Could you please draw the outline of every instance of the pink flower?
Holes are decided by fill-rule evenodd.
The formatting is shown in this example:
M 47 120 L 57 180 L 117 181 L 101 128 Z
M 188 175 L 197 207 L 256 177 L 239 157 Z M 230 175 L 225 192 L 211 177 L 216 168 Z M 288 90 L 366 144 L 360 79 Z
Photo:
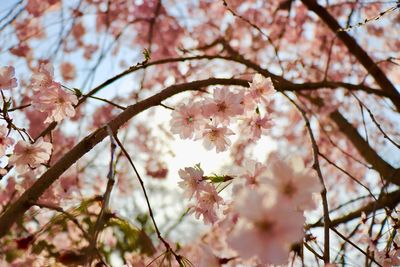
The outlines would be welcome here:
M 41 63 L 39 67 L 38 71 L 34 72 L 31 78 L 31 82 L 30 87 L 31 88 L 35 91 L 39 91 L 44 89 L 48 89 L 50 87 L 59 86 L 59 84 L 54 82 L 53 81 L 53 76 L 54 70 L 51 64 L 49 63 Z
M 74 105 L 78 104 L 78 100 L 76 96 L 61 89 L 61 86 L 52 86 L 51 88 L 45 89 L 35 94 L 32 100 L 33 102 L 33 107 L 41 111 L 47 113 L 47 117 L 45 123 L 54 121 L 58 122 L 62 120 L 67 117 L 74 117 L 75 113 Z
M 253 184 L 258 184 L 260 180 L 260 178 L 265 176 L 266 174 L 266 170 L 267 170 L 266 166 L 259 162 L 252 160 L 248 159 L 250 160 L 246 160 L 243 164 L 243 167 L 239 170 L 240 174 L 238 175 L 242 178 L 246 179 L 246 184 L 250 185 Z
M 302 213 L 293 211 L 293 209 L 279 202 L 275 191 L 267 187 L 263 186 L 252 190 L 247 188 L 243 189 L 234 199 L 234 209 L 238 212 L 240 217 L 238 222 L 227 238 L 227 242 L 230 247 L 237 251 L 240 257 L 245 260 L 257 257 L 262 264 L 286 264 L 288 259 L 291 244 L 298 242 L 303 238 L 303 226 L 305 219 Z
M 187 167 L 184 170 L 180 169 L 179 171 L 179 175 L 183 180 L 178 183 L 181 188 L 185 190 L 185 194 L 189 199 L 193 197 L 194 194 L 198 195 L 203 188 L 204 188 L 204 184 L 203 177 L 204 173 L 202 169 L 197 164 L 197 168 Z
M 260 139 L 262 133 L 266 130 L 270 128 L 271 128 L 272 124 L 270 118 L 266 115 L 263 117 L 256 113 L 252 116 L 244 119 L 244 133 L 248 134 L 251 138 L 254 141 L 258 141 L 256 140 Z
M 189 265 L 191 266 L 202 267 L 221 267 L 222 265 L 220 262 L 219 258 L 215 256 L 211 248 L 208 244 L 206 244 L 199 242 L 195 242 L 197 243 L 190 242 L 189 244 L 184 247 L 183 248 L 183 255 L 185 255 L 190 261 L 193 265 Z
M 7 147 L 8 147 L 14 143 L 14 140 L 6 135 L 8 134 L 8 129 L 5 125 L 1 125 L 0 128 L 0 157 L 4 156 L 5 155 L 5 151 Z
M 26 10 L 35 17 L 39 17 L 44 11 L 47 7 L 48 3 L 47 5 L 46 1 L 38 0 L 28 0 L 28 2 L 26 6 Z
M 216 147 L 216 152 L 222 152 L 226 150 L 227 148 L 231 143 L 231 141 L 225 136 L 234 135 L 234 133 L 228 128 L 224 126 L 223 127 L 219 127 L 212 125 L 207 125 L 203 133 L 203 139 L 204 137 L 203 143 L 204 147 L 208 150 L 210 150 L 214 147 Z
M 384 267 L 400 266 L 400 249 L 396 248 L 389 251 L 386 249 L 380 250 L 376 247 L 376 243 L 374 243 L 369 237 L 367 241 L 371 248 L 374 253 L 375 259 L 378 262 Z
M 64 81 L 74 80 L 76 75 L 75 66 L 72 64 L 68 62 L 63 62 L 61 65 L 61 74 Z
M 204 124 L 204 119 L 201 114 L 200 103 L 194 103 L 192 104 L 180 104 L 172 113 L 172 118 L 170 122 L 171 128 L 172 133 L 179 134 L 182 139 L 192 138 L 195 132 L 200 129 Z
M 254 112 L 256 108 L 256 104 L 257 104 L 250 93 L 250 92 L 241 91 L 240 93 L 242 96 L 242 101 L 241 103 L 243 107 L 245 112 Z
M 270 170 L 269 179 L 264 180 L 266 183 L 272 185 L 277 191 L 282 200 L 287 201 L 296 208 L 301 210 L 314 209 L 316 205 L 312 197 L 312 193 L 317 193 L 322 190 L 321 185 L 316 176 L 309 171 L 305 169 L 302 160 L 298 158 L 292 158 L 292 163 L 287 163 L 274 153 L 269 156 L 268 165 Z
M 15 72 L 14 67 L 10 66 L 5 66 L 7 67 L 0 67 L 0 89 L 2 90 L 6 90 L 11 89 L 17 86 L 17 81 L 15 77 L 14 78 Z
M 214 89 L 213 98 L 212 100 L 210 99 L 205 100 L 205 102 L 202 107 L 202 112 L 204 116 L 208 117 L 212 117 L 216 123 L 223 123 L 225 126 L 229 123 L 232 117 L 243 114 L 244 110 L 241 104 L 243 98 L 243 94 L 236 94 L 231 92 L 227 89 L 218 88 Z
M 8 163 L 16 165 L 16 170 L 19 174 L 23 174 L 30 170 L 30 168 L 35 168 L 39 166 L 49 160 L 52 148 L 52 144 L 44 141 L 42 137 L 33 144 L 31 144 L 22 140 L 18 141 L 14 148 L 14 154 L 10 158 Z
M 9 50 L 11 54 L 12 54 L 19 57 L 31 58 L 32 51 L 29 45 L 28 45 L 24 43 L 19 43 L 18 45 L 14 47 Z
M 191 206 L 195 209 L 191 212 L 194 212 L 197 219 L 201 216 L 203 217 L 204 223 L 209 224 L 207 223 L 214 224 L 218 219 L 217 215 L 216 210 L 219 206 L 219 205 L 223 203 L 223 199 L 219 196 L 216 190 L 213 185 L 207 183 L 203 188 L 203 190 L 197 197 L 197 205 Z
M 81 23 L 75 23 L 71 31 L 73 36 L 80 46 L 83 45 L 82 37 L 85 35 L 86 31 L 85 26 Z
M 252 83 L 250 83 L 250 94 L 257 103 L 259 103 L 261 99 L 264 103 L 268 103 L 269 99 L 269 97 L 273 94 L 274 90 L 274 87 L 271 78 L 266 78 L 264 77 L 260 74 L 256 74 L 253 78 Z

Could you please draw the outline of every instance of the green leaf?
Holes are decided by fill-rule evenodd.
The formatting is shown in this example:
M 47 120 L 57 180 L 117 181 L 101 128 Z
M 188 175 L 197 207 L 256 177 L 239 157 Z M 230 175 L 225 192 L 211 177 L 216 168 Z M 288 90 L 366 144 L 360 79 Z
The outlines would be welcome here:
M 74 91 L 76 96 L 79 98 L 82 96 L 82 92 L 77 88 L 73 88 Z
M 5 113 L 6 112 L 7 112 L 11 106 L 12 104 L 12 102 L 10 98 L 8 101 L 4 103 L 4 109 L 3 107 Z
M 144 57 L 146 61 L 150 60 L 151 58 L 150 51 L 149 50 L 145 48 L 143 52 Z

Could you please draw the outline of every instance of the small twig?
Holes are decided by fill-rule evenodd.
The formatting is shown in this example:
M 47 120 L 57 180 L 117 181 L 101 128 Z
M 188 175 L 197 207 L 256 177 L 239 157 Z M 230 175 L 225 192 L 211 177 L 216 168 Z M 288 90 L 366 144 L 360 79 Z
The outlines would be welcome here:
M 376 201 L 377 201 L 376 197 L 373 194 L 369 188 L 362 183 L 355 177 L 349 173 L 349 172 L 342 168 L 332 161 L 326 156 L 323 153 L 319 152 L 318 154 L 324 159 L 331 165 L 333 166 L 345 174 L 349 177 L 355 182 L 365 189 L 366 190 L 367 190 L 371 197 Z
M 21 110 L 30 106 L 31 106 L 31 104 L 28 104 L 24 105 L 8 109 L 8 112 L 11 112 L 17 110 Z
M 323 256 L 319 255 L 312 247 L 305 242 L 303 242 L 303 245 L 314 255 L 319 259 L 322 260 L 324 260 Z
M 129 154 L 126 150 L 123 145 L 118 138 L 116 134 L 113 133 L 114 138 L 120 148 L 123 152 L 125 156 L 126 156 L 136 175 L 138 179 L 142 189 L 146 201 L 147 207 L 148 205 L 149 214 L 153 223 L 158 239 L 163 243 L 167 251 L 171 252 L 174 256 L 177 262 L 181 265 L 183 264 L 182 260 L 182 256 L 178 255 L 171 247 L 167 241 L 163 238 L 160 232 L 154 217 L 154 214 L 151 207 L 147 193 L 143 180 L 140 175 L 136 168 L 136 167 L 131 158 Z
M 336 231 L 335 227 L 330 227 L 330 229 L 334 232 L 341 238 L 345 241 L 350 244 L 359 251 L 374 262 L 379 266 L 382 267 L 382 265 L 377 262 L 374 258 L 369 255 L 354 243 L 349 239 L 342 234 L 337 230 Z
M 174 110 L 175 110 L 175 109 L 166 105 L 162 103 L 159 104 L 159 105 L 167 109 Z
M 354 25 L 349 25 L 345 28 L 341 28 L 337 31 L 340 32 L 345 31 L 349 31 L 355 28 L 357 28 L 366 24 L 372 21 L 374 21 L 378 20 L 386 14 L 394 11 L 399 8 L 400 8 L 400 3 L 399 3 L 395 6 L 393 6 L 386 10 L 381 12 L 377 15 L 371 18 L 369 18 L 363 19 L 365 20 Z
M 127 108 L 123 106 L 122 106 L 111 101 L 103 98 L 97 97 L 93 95 L 88 95 L 82 94 L 82 96 L 98 100 L 104 102 L 105 102 L 122 110 L 124 110 Z
M 359 99 L 355 93 L 351 92 L 351 93 L 356 99 L 358 101 L 361 108 L 365 108 L 367 111 L 371 119 L 377 127 L 381 133 L 382 133 L 385 139 L 386 139 L 399 149 L 400 149 L 400 145 L 398 144 L 386 134 L 383 130 L 381 126 L 376 120 L 371 110 Z M 364 116 L 363 119 L 364 121 Z
M 316 171 L 323 189 L 320 194 L 322 199 L 324 218 L 324 256 L 323 254 L 324 263 L 326 264 L 330 263 L 330 242 L 329 231 L 330 223 L 329 210 L 327 196 L 327 191 L 324 180 L 322 174 L 318 158 L 319 154 L 319 150 L 311 128 L 310 122 L 307 116 L 305 111 L 293 100 L 289 97 L 286 93 L 282 92 L 283 95 L 298 109 L 302 116 L 305 121 L 306 127 L 309 133 L 311 141 L 314 161 L 313 167 Z
M 90 266 L 92 259 L 92 252 L 96 250 L 96 245 L 98 236 L 105 222 L 105 215 L 108 208 L 111 193 L 113 186 L 115 182 L 114 177 L 115 173 L 114 168 L 114 160 L 116 145 L 114 141 L 113 134 L 111 127 L 107 124 L 107 132 L 110 137 L 111 151 L 111 157 L 109 167 L 109 171 L 107 175 L 108 180 L 106 190 L 102 198 L 102 206 L 95 225 L 91 234 L 90 247 L 89 252 L 90 254 L 88 258 L 88 263 Z
M 261 35 L 265 37 L 272 47 L 275 55 L 279 64 L 280 70 L 281 68 L 282 73 L 284 73 L 284 69 L 282 65 L 282 62 L 279 56 L 279 52 L 278 49 L 273 42 L 273 41 L 270 36 L 269 36 L 258 26 L 253 23 L 248 19 L 238 14 L 234 11 L 232 9 L 228 4 L 226 0 L 222 0 L 223 4 L 226 8 L 233 16 L 238 18 L 248 24 L 261 34 Z

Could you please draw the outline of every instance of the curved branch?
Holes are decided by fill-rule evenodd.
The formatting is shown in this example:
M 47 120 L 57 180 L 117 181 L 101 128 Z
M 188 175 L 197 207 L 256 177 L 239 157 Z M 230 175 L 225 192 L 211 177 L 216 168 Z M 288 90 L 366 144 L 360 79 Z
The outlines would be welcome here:
M 153 66 L 171 63 L 182 62 L 193 60 L 202 60 L 206 59 L 211 60 L 222 60 L 231 61 L 242 64 L 257 71 L 267 77 L 270 77 L 274 79 L 275 87 L 289 91 L 310 90 L 329 88 L 333 89 L 341 87 L 353 91 L 358 90 L 363 91 L 369 94 L 373 94 L 390 98 L 394 96 L 389 93 L 363 85 L 356 85 L 348 83 L 331 81 L 313 82 L 309 82 L 297 84 L 290 82 L 279 76 L 272 73 L 253 62 L 247 60 L 239 54 L 235 54 L 235 56 L 209 55 L 204 55 L 163 59 L 151 62 L 143 61 L 108 79 L 94 88 L 86 94 L 82 96 L 77 105 L 78 106 L 85 102 L 90 97 L 94 95 L 104 88 L 110 85 L 116 81 L 136 71 Z M 52 122 L 49 126 L 36 137 L 35 140 L 46 135 L 50 132 L 57 126 L 57 122 Z
M 360 217 L 363 212 L 367 215 L 379 209 L 387 207 L 391 209 L 395 208 L 400 201 L 400 190 L 397 190 L 390 193 L 384 195 L 376 201 L 371 202 L 360 208 L 341 217 L 331 220 L 330 224 L 331 228 L 341 224 L 346 223 L 352 220 Z M 322 227 L 324 226 L 324 221 L 320 220 L 313 224 L 308 226 L 307 228 Z

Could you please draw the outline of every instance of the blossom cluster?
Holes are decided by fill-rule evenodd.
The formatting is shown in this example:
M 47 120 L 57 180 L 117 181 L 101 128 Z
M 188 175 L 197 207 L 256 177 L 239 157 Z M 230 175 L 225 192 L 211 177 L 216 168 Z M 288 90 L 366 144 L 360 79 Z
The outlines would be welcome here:
M 180 176 L 183 181 L 179 182 L 180 187 L 185 190 L 185 195 L 190 198 L 195 197 L 196 201 L 196 205 L 191 206 L 192 210 L 195 214 L 196 218 L 202 216 L 205 223 L 215 223 L 218 219 L 216 211 L 221 204 L 223 204 L 223 199 L 219 195 L 213 184 L 207 181 L 207 177 L 204 176 L 204 173 L 199 164 L 194 167 L 188 167 L 178 172 Z
M 259 106 L 268 104 L 270 97 L 274 90 L 271 78 L 264 78 L 261 74 L 256 74 L 248 89 L 238 92 L 234 92 L 228 88 L 215 88 L 213 94 L 212 98 L 207 97 L 199 101 L 179 104 L 172 113 L 172 118 L 170 122 L 172 133 L 179 134 L 181 139 L 193 139 L 197 140 L 202 139 L 204 147 L 208 150 L 215 148 L 217 152 L 222 152 L 228 149 L 231 142 L 228 136 L 235 134 L 229 127 L 235 119 L 240 119 L 242 122 L 241 128 L 245 130 L 253 141 L 258 140 L 263 132 L 272 126 L 268 113 L 261 116 Z
M 54 71 L 52 65 L 48 63 L 42 63 L 37 70 L 32 76 L 29 86 L 33 93 L 31 101 L 34 112 L 41 112 L 45 114 L 44 123 L 59 122 L 64 119 L 75 115 L 75 106 L 78 102 L 77 96 L 63 89 L 61 84 L 54 81 Z M 23 174 L 27 172 L 32 168 L 36 168 L 49 161 L 52 150 L 52 144 L 45 141 L 41 137 L 33 143 L 23 140 L 17 142 L 9 159 L 9 164 L 15 165 L 16 170 L 19 174 Z M 10 90 L 18 86 L 15 76 L 15 69 L 11 66 L 0 67 L 0 90 Z M 6 151 L 10 146 L 14 144 L 14 139 L 9 136 L 10 130 L 13 126 L 0 125 L 0 157 L 6 156 Z
M 75 111 L 74 107 L 78 102 L 76 95 L 69 93 L 62 89 L 62 87 L 60 83 L 54 81 L 53 76 L 53 67 L 48 63 L 46 64 L 41 64 L 37 72 L 32 75 L 30 87 L 34 92 L 32 103 L 34 108 L 42 112 L 45 112 L 47 116 L 45 123 L 52 122 L 58 122 L 67 117 L 72 117 L 75 115 Z
M 315 205 L 313 194 L 323 190 L 317 178 L 303 165 L 303 161 L 295 157 L 284 160 L 274 152 L 269 157 L 266 165 L 250 160 L 246 161 L 239 176 L 245 183 L 236 184 L 235 195 L 231 204 L 237 215 L 237 221 L 229 234 L 227 241 L 229 246 L 239 253 L 242 259 L 249 259 L 255 257 L 263 264 L 285 264 L 289 256 L 291 245 L 300 242 L 304 236 L 303 227 L 305 222 L 304 211 L 314 209 Z
M 68 117 L 72 117 L 75 115 L 75 111 L 74 107 L 78 102 L 77 96 L 64 90 L 59 82 L 54 81 L 54 69 L 50 63 L 41 63 L 36 71 L 32 75 L 29 87 L 33 92 L 32 105 L 35 110 L 46 113 L 45 123 L 54 122 L 52 121 L 58 122 Z M 10 90 L 18 86 L 17 80 L 15 77 L 15 69 L 11 66 L 7 66 L 3 67 L 0 67 L 0 90 Z M 71 79 L 72 74 L 70 72 L 71 64 L 67 65 L 68 70 L 63 63 L 62 68 L 63 76 L 67 75 Z
M 205 176 L 203 171 L 198 164 L 194 168 L 188 167 L 180 170 L 179 174 L 182 180 L 179 184 L 185 191 L 185 195 L 190 199 L 195 198 L 195 204 L 190 207 L 195 212 L 197 219 L 201 214 L 206 223 L 212 223 L 219 226 L 225 234 L 226 242 L 229 248 L 234 250 L 242 260 L 251 260 L 263 264 L 283 264 L 287 262 L 292 245 L 302 241 L 304 234 L 303 226 L 305 222 L 304 211 L 314 209 L 316 205 L 312 194 L 320 192 L 322 188 L 316 176 L 311 173 L 309 169 L 304 166 L 303 161 L 295 157 L 284 160 L 273 151 L 265 164 L 252 160 L 246 160 L 238 170 L 236 176 L 229 176 L 233 180 L 232 196 L 231 200 L 225 200 L 217 194 L 214 183 L 226 180 L 219 177 L 215 179 Z M 226 207 L 222 215 L 217 216 L 218 209 L 221 205 Z

